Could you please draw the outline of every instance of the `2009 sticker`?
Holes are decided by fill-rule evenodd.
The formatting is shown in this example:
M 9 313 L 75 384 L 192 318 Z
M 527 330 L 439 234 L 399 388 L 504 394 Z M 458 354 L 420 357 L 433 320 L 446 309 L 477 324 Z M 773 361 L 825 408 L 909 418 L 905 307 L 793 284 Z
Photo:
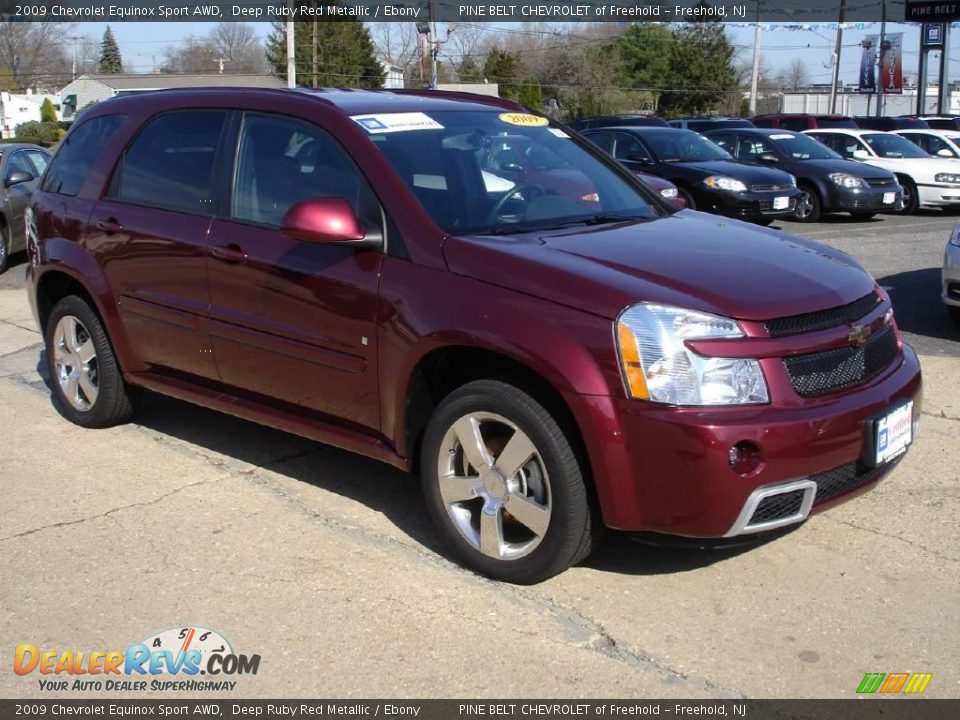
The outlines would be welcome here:
M 350 116 L 356 123 L 372 134 L 421 130 L 441 130 L 445 127 L 423 112 L 412 112 L 410 113 L 393 113 Z
M 499 119 L 504 122 L 512 125 L 528 127 L 540 127 L 548 125 L 548 120 L 543 117 L 528 113 L 503 113 L 499 115 Z

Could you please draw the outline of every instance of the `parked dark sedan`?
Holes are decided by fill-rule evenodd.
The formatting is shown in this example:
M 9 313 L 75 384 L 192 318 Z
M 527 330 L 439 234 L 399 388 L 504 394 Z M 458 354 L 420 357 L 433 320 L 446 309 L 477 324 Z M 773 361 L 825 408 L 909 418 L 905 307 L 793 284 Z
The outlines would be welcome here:
M 854 119 L 859 129 L 864 129 L 882 131 L 893 131 L 905 129 L 925 129 L 930 127 L 926 121 L 915 117 L 905 116 L 894 117 L 880 116 L 856 116 Z
M 24 214 L 39 178 L 49 162 L 50 154 L 42 147 L 30 144 L 0 144 L 0 176 L 3 180 L 0 190 L 0 274 L 6 270 L 11 254 L 25 249 Z
M 684 118 L 669 121 L 668 126 L 679 129 L 688 129 L 699 133 L 703 133 L 711 130 L 732 128 L 737 127 L 754 127 L 753 121 L 742 118 L 714 117 L 694 117 L 692 118 Z
M 829 148 L 806 135 L 782 129 L 738 129 L 709 132 L 706 136 L 729 152 L 739 162 L 756 166 L 773 166 L 791 173 L 797 180 L 799 192 L 794 212 L 794 219 L 803 222 L 816 222 L 823 212 L 848 212 L 855 217 L 867 219 L 883 210 L 893 210 L 899 207 L 902 191 L 896 178 L 891 171 L 844 159 Z
M 586 131 L 583 135 L 630 169 L 658 175 L 676 184 L 688 207 L 739 218 L 766 225 L 793 212 L 798 191 L 793 177 L 784 171 L 772 168 L 746 166 L 735 162 L 730 154 L 711 141 L 693 131 L 670 128 L 615 127 Z

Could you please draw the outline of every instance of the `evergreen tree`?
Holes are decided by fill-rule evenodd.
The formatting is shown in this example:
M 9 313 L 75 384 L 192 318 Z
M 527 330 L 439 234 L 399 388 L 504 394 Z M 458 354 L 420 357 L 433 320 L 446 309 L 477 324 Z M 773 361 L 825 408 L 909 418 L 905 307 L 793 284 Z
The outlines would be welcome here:
M 523 80 L 520 86 L 518 100 L 521 104 L 530 109 L 538 112 L 542 111 L 543 102 L 541 85 L 537 79 L 533 77 L 527 76 Z
M 101 53 L 99 65 L 99 72 L 103 74 L 115 74 L 123 72 L 123 63 L 120 51 L 110 27 L 108 26 L 104 34 L 101 45 Z
M 666 25 L 647 25 L 633 24 L 617 40 L 618 59 L 620 64 L 618 75 L 622 84 L 633 88 L 656 89 L 670 84 L 671 56 L 675 36 Z
M 669 90 L 664 92 L 661 99 L 661 107 L 666 114 L 677 116 L 707 112 L 718 106 L 726 94 L 737 88 L 737 78 L 733 63 L 734 49 L 727 38 L 722 24 L 714 22 L 697 22 L 688 25 L 674 34 L 674 42 L 670 57 Z
M 55 108 L 49 98 L 46 98 L 41 105 L 40 110 L 41 118 L 41 122 L 46 123 L 53 123 L 57 122 L 57 118 Z
M 483 75 L 490 82 L 499 83 L 499 93 L 500 97 L 512 100 L 518 100 L 520 95 L 520 78 L 521 62 L 518 54 L 505 51 L 495 45 L 489 50 L 484 64 Z
M 377 88 L 383 86 L 385 72 L 375 54 L 374 46 L 367 28 L 358 20 L 349 17 L 333 20 L 301 20 L 294 23 L 294 32 L 297 84 L 304 87 L 338 87 Z M 287 75 L 286 30 L 284 21 L 276 21 L 273 25 L 266 47 L 267 60 L 274 74 L 285 79 Z

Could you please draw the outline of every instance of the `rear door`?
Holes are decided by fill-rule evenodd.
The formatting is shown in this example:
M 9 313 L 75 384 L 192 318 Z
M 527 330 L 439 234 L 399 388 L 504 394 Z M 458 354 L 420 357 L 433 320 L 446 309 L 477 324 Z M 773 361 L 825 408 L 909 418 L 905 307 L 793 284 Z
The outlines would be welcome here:
M 260 113 L 245 113 L 238 134 L 229 205 L 212 226 L 210 240 L 211 333 L 218 368 L 224 382 L 239 390 L 379 430 L 377 374 L 377 295 L 383 254 L 378 250 L 290 239 L 278 231 L 284 214 L 294 203 L 316 197 L 344 197 L 370 232 L 383 234 L 384 215 L 379 203 L 356 165 L 331 136 L 318 126 L 294 118 Z
M 219 109 L 197 109 L 166 112 L 148 119 L 123 152 L 114 170 L 108 190 L 91 214 L 88 238 L 117 300 L 118 309 L 132 348 L 142 363 L 154 372 L 181 374 L 214 380 L 218 378 L 205 322 L 210 303 L 207 269 L 208 231 L 215 211 L 214 180 L 224 150 L 222 144 L 230 111 Z

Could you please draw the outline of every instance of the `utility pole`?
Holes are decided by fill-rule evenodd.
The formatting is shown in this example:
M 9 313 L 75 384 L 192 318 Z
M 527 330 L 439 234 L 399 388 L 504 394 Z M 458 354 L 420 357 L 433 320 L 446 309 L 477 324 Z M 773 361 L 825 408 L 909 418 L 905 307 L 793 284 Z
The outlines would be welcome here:
M 430 0 L 429 8 L 430 16 L 431 59 L 430 89 L 436 90 L 437 86 L 437 62 L 439 50 L 439 45 L 437 36 L 435 0 Z
M 758 85 L 760 64 L 760 52 L 761 34 L 762 30 L 760 22 L 760 0 L 756 1 L 756 15 L 753 62 L 751 81 L 751 90 L 749 104 L 749 115 L 752 116 L 756 114 Z
M 833 61 L 833 67 L 830 97 L 830 114 L 836 114 L 836 103 L 839 83 L 840 60 L 842 47 L 843 25 L 845 17 L 845 10 L 846 0 L 841 0 Z
M 213 61 L 219 63 L 219 74 L 223 76 L 224 67 L 224 63 L 232 61 L 228 58 L 218 57 L 220 58 L 213 58 Z
M 943 45 L 941 52 L 938 93 L 937 112 L 939 114 L 949 113 L 952 109 L 950 105 L 949 78 L 949 64 L 950 62 L 949 53 L 950 31 L 951 23 L 947 22 L 944 25 Z
M 288 88 L 295 88 L 297 85 L 296 72 L 295 47 L 295 22 L 291 19 L 286 22 L 287 60 L 287 84 Z

